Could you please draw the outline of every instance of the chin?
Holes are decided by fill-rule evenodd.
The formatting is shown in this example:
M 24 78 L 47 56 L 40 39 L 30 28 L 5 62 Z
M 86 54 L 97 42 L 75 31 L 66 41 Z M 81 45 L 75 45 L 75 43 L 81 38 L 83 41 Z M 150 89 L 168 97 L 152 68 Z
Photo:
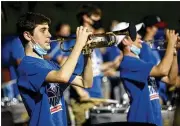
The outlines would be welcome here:
M 45 50 L 47 51 L 50 50 L 50 46 L 47 46 Z
M 142 47 L 141 43 L 139 46 L 140 50 Z

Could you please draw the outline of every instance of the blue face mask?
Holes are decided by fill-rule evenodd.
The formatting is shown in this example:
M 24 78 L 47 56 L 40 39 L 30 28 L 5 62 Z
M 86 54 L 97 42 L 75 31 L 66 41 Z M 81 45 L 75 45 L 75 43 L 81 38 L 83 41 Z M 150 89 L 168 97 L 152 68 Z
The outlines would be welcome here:
M 139 55 L 140 53 L 140 49 L 139 48 L 132 44 L 132 46 L 130 47 L 131 53 L 132 51 L 135 55 Z
M 48 54 L 47 53 L 47 51 L 42 48 L 39 44 L 35 43 L 33 46 L 34 49 L 40 56 Z

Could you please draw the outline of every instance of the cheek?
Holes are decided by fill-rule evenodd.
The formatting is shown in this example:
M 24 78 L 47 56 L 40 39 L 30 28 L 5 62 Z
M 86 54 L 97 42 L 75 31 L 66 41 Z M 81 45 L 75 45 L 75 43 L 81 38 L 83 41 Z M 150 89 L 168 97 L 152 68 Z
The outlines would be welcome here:
M 157 28 L 154 28 L 153 31 L 154 34 L 156 34 L 158 30 Z
M 38 33 L 40 34 L 36 34 L 35 39 L 35 41 L 39 43 L 39 44 L 43 44 L 46 39 L 42 33 Z

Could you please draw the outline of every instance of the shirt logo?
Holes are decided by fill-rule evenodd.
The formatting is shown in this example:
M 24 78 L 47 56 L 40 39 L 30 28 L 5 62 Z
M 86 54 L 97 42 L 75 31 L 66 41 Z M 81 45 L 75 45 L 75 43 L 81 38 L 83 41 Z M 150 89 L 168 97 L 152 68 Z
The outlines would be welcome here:
M 50 107 L 51 105 L 50 110 L 51 114 L 55 113 L 61 110 L 62 110 L 62 106 L 61 99 L 63 93 L 61 92 L 60 85 L 56 83 L 49 83 L 51 84 L 47 85 L 47 89 L 46 87 L 48 96 Z
M 159 99 L 159 95 L 157 91 L 157 89 L 156 82 L 154 77 L 149 77 L 148 80 L 148 84 L 149 92 L 150 100 L 152 100 Z

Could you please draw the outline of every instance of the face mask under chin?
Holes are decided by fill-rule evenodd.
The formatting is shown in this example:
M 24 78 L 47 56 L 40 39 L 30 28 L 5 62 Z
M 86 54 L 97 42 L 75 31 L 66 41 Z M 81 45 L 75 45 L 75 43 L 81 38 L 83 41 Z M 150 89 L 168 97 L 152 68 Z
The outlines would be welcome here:
M 139 50 L 141 49 L 132 44 L 132 46 L 130 48 L 131 52 L 138 56 L 139 55 L 141 50 Z
M 31 40 L 33 41 L 31 41 L 33 45 L 33 48 L 34 52 L 41 56 L 48 54 L 47 53 L 47 51 L 41 47 L 38 43 L 34 41 L 34 39 Z

